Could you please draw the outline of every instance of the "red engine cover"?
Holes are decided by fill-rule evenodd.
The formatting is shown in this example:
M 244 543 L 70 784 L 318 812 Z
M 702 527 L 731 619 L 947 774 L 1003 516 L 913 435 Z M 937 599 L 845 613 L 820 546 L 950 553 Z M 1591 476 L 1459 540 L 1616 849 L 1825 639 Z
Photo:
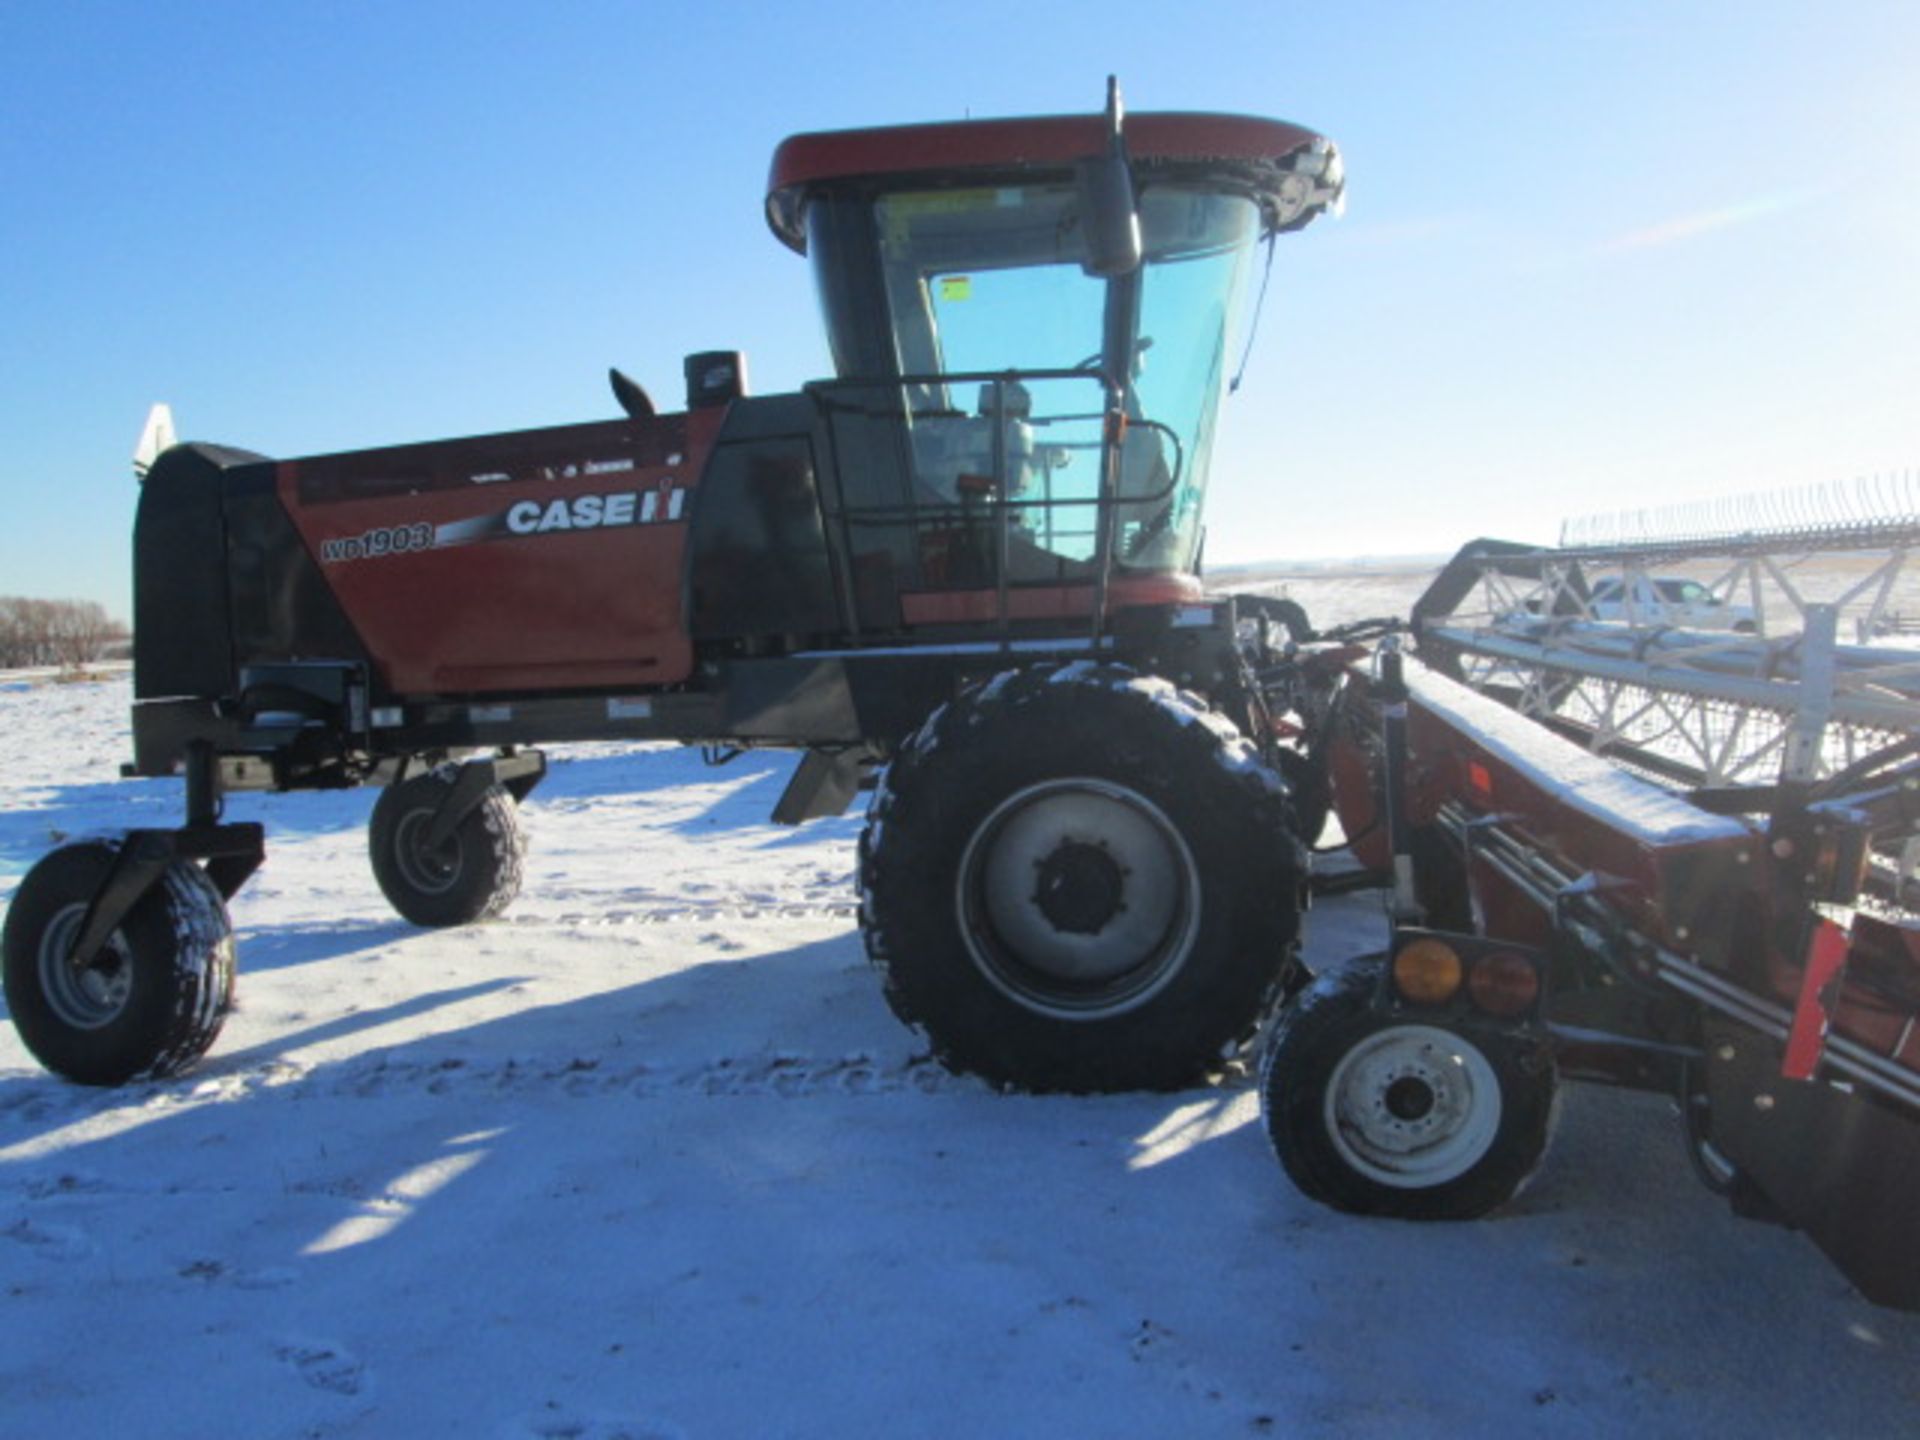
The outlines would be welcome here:
M 671 684 L 688 676 L 693 663 L 681 598 L 691 496 L 726 410 L 718 407 L 686 414 L 554 428 L 289 461 L 278 466 L 279 496 L 386 683 L 400 696 L 500 693 Z

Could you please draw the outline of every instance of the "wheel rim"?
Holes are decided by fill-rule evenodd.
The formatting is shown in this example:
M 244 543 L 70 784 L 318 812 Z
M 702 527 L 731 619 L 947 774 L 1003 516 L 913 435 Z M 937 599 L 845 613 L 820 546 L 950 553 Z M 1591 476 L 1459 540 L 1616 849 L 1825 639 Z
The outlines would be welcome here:
M 460 876 L 461 854 L 457 834 L 449 836 L 439 847 L 429 847 L 426 842 L 433 816 L 431 811 L 419 810 L 406 814 L 395 827 L 394 859 L 403 879 L 415 891 L 427 894 L 442 894 L 452 889 Z
M 1122 1014 L 1151 999 L 1178 973 L 1192 949 L 1200 922 L 1200 877 L 1190 847 L 1163 811 L 1132 789 L 1102 780 L 1075 778 L 1049 781 L 1021 790 L 1001 803 L 974 832 L 962 857 L 955 890 L 962 933 L 972 962 L 993 985 L 1028 1009 L 1063 1018 L 1090 1020 Z
M 63 1024 L 79 1030 L 98 1030 L 112 1023 L 124 1011 L 132 992 L 133 958 L 120 931 L 113 932 L 93 964 L 83 968 L 73 967 L 68 958 L 84 920 L 87 906 L 77 902 L 60 909 L 43 932 L 38 950 L 38 974 L 41 992 L 54 1016 Z
M 1501 1123 L 1502 1103 L 1499 1082 L 1483 1051 L 1462 1036 L 1433 1027 L 1408 1024 L 1377 1032 L 1350 1049 L 1336 1066 L 1328 1082 L 1324 1116 L 1331 1141 L 1344 1161 L 1371 1180 L 1397 1189 L 1425 1189 L 1449 1183 L 1470 1171 L 1491 1149 Z

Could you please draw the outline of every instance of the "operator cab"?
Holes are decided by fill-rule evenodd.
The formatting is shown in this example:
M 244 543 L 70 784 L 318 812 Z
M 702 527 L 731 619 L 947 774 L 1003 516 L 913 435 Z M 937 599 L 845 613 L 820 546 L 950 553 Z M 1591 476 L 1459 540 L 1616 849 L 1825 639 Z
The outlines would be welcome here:
M 997 588 L 1000 614 L 1039 599 L 1131 577 L 1191 576 L 1199 559 L 1201 507 L 1226 364 L 1259 240 L 1303 225 L 1339 199 L 1343 177 L 1334 147 L 1309 131 L 1271 120 L 1208 114 L 1142 114 L 1123 121 L 1113 96 L 1107 114 L 915 126 L 795 136 L 776 152 L 766 209 L 776 235 L 812 259 L 838 379 L 809 388 L 826 415 L 836 460 L 822 496 L 857 570 L 907 592 Z

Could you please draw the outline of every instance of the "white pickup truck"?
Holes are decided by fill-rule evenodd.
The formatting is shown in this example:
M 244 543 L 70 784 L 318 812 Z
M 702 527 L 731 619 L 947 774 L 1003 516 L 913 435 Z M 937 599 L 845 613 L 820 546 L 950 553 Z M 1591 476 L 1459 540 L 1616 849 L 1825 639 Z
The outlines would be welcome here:
M 1758 630 L 1756 612 L 1749 606 L 1730 603 L 1697 580 L 1676 577 L 1658 578 L 1633 573 L 1623 577 L 1611 577 L 1594 582 L 1590 592 L 1590 611 L 1595 620 L 1750 633 Z

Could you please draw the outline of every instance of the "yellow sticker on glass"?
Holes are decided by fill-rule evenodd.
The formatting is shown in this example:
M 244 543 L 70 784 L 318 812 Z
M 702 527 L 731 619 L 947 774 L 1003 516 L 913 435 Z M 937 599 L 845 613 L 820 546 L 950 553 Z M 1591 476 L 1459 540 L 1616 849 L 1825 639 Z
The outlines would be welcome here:
M 939 289 L 939 297 L 941 301 L 964 301 L 969 299 L 971 294 L 971 277 L 964 275 L 941 277 L 938 283 Z

